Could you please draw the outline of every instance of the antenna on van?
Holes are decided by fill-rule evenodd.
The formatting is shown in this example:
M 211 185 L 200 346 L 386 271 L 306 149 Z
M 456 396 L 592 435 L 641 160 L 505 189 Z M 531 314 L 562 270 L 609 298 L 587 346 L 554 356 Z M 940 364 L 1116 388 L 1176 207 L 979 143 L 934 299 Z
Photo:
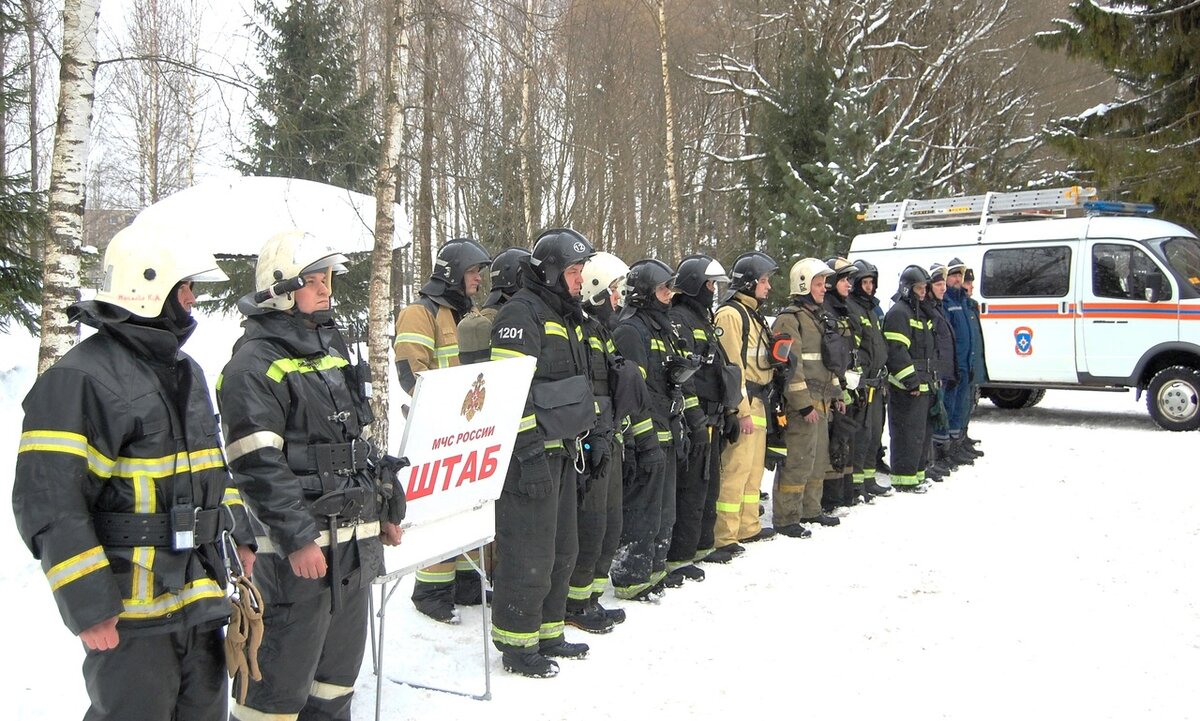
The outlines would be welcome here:
M 1095 187 L 1072 186 L 1062 188 L 1007 192 L 991 192 L 980 195 L 923 200 L 911 199 L 900 201 L 871 203 L 857 218 L 862 221 L 882 220 L 894 224 L 897 236 L 906 229 L 925 224 L 943 224 L 978 220 L 981 232 L 991 220 L 1008 216 L 1048 214 L 1073 210 L 1089 210 L 1098 192 Z M 1102 212 L 1111 212 L 1106 209 L 1096 208 Z

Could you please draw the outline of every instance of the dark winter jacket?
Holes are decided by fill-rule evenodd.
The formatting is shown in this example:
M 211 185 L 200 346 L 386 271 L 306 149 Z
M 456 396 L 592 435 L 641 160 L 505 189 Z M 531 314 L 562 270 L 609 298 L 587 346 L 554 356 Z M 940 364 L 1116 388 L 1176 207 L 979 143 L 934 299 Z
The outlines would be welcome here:
M 618 352 L 629 361 L 635 363 L 642 371 L 650 399 L 648 406 L 631 414 L 631 428 L 635 447 L 640 451 L 654 446 L 649 437 L 654 435 L 661 446 L 672 446 L 683 431 L 682 418 L 684 389 L 669 382 L 666 362 L 668 357 L 678 355 L 680 342 L 672 327 L 666 308 L 630 307 L 622 311 L 619 323 L 612 335 Z
M 677 295 L 669 312 L 669 317 L 677 330 L 682 350 L 701 358 L 702 365 L 692 378 L 688 389 L 692 392 L 685 397 L 685 414 L 689 427 L 695 432 L 705 425 L 715 425 L 720 422 L 723 409 L 722 400 L 726 398 L 722 367 L 729 364 L 723 348 L 719 342 L 711 311 L 689 296 Z
M 942 301 L 937 300 L 930 291 L 923 303 L 927 314 L 932 321 L 932 326 L 936 350 L 935 363 L 939 381 L 945 384 L 953 385 L 957 383 L 958 376 L 955 349 L 956 343 L 953 329 L 944 311 Z
M 19 534 L 42 565 L 66 626 L 76 634 L 116 615 L 121 636 L 145 635 L 203 624 L 219 625 L 227 618 L 229 605 L 223 591 L 226 574 L 214 542 L 193 550 L 174 551 L 162 541 L 172 507 L 205 509 L 202 517 L 228 529 L 233 521 L 235 537 L 242 543 L 254 543 L 241 497 L 230 484 L 220 448 L 218 425 L 201 368 L 180 350 L 181 338 L 168 330 L 133 324 L 126 312 L 103 303 L 87 302 L 74 305 L 72 313 L 98 329 L 39 377 L 23 403 L 25 413 L 16 466 L 12 501 Z M 155 532 L 157 543 L 136 546 L 122 527 L 144 519 Z M 196 540 L 213 536 L 209 523 Z
M 500 309 L 492 326 L 491 360 L 499 360 L 527 356 L 536 357 L 537 364 L 514 446 L 514 459 L 522 463 L 548 451 L 557 453 L 566 452 L 564 441 L 573 441 L 575 436 L 547 435 L 546 426 L 556 410 L 562 411 L 566 405 L 577 407 L 584 404 L 590 412 L 591 423 L 578 431 L 590 430 L 595 424 L 595 401 L 591 390 L 588 348 L 582 327 L 584 316 L 578 303 L 567 300 L 555 290 L 533 283 L 517 291 Z M 561 391 L 577 394 L 572 397 L 561 397 Z M 558 392 L 559 398 L 550 398 Z
M 315 515 L 311 503 L 326 493 L 351 489 L 360 502 L 349 517 L 341 517 L 336 550 L 344 582 L 365 585 L 383 571 L 382 546 L 378 536 L 381 511 L 375 475 L 368 465 L 378 458 L 363 435 L 363 428 L 372 418 L 341 333 L 331 322 L 315 327 L 295 315 L 281 310 L 254 313 L 243 322 L 245 330 L 220 378 L 217 389 L 230 466 L 238 486 L 263 529 L 255 578 L 269 603 L 304 598 L 321 592 L 333 579 L 304 579 L 294 575 L 286 556 L 313 542 L 324 547 L 331 545 L 327 518 Z
M 985 358 L 985 349 L 981 323 L 979 303 L 968 295 L 966 305 L 968 312 L 968 319 L 970 324 L 974 351 L 974 363 L 972 369 L 971 382 L 977 385 L 988 381 Z
M 956 377 L 961 382 L 970 382 L 971 372 L 975 364 L 975 355 L 979 350 L 974 344 L 974 339 L 971 327 L 970 315 L 971 311 L 967 302 L 968 297 L 962 288 L 947 287 L 943 303 L 945 314 L 954 331 L 955 347 Z
M 886 314 L 884 321 L 884 334 L 888 348 L 887 366 L 890 384 L 907 391 L 931 392 L 934 374 L 936 350 L 934 343 L 932 319 L 926 314 L 923 304 L 919 303 L 913 298 L 896 300 Z
M 859 361 L 865 383 L 871 384 L 879 379 L 886 366 L 887 354 L 887 346 L 882 329 L 882 315 L 877 315 L 878 302 L 872 297 L 852 292 L 847 301 L 847 305 L 858 320 L 858 324 L 861 334 L 861 341 L 859 347 Z

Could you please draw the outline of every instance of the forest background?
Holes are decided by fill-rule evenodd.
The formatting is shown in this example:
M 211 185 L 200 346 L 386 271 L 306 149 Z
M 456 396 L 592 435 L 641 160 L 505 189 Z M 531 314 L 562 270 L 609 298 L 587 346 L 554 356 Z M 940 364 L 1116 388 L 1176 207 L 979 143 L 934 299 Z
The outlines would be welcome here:
M 656 256 L 672 264 L 688 253 L 710 253 L 728 265 L 740 251 L 766 248 L 786 267 L 795 258 L 843 253 L 862 226 L 856 219 L 859 203 L 1079 183 L 1098 185 L 1104 197 L 1155 202 L 1165 216 L 1196 228 L 1200 127 L 1200 0 L 1143 2 L 999 0 L 21 0 L 0 0 L 0 330 L 12 321 L 41 331 L 43 369 L 78 338 L 62 317 L 105 243 L 142 208 L 205 179 L 239 174 L 303 178 L 396 200 L 412 235 L 398 251 L 379 243 L 361 282 L 384 301 L 358 312 L 371 340 L 385 338 L 393 311 L 412 299 L 442 241 L 474 236 L 493 252 L 530 243 L 542 227 L 571 226 L 627 261 Z

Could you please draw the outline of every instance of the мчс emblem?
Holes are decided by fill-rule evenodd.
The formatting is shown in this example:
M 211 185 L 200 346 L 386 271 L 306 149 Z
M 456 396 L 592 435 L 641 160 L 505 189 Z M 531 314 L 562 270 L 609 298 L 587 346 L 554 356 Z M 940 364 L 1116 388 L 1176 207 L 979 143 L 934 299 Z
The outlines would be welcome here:
M 1015 345 L 1015 351 L 1018 356 L 1030 356 L 1033 352 L 1033 332 L 1031 328 L 1023 326 L 1015 329 L 1014 333 Z
M 478 413 L 482 410 L 484 403 L 486 394 L 485 381 L 482 372 L 473 383 L 470 389 L 464 398 L 461 409 L 461 415 L 469 421 Z

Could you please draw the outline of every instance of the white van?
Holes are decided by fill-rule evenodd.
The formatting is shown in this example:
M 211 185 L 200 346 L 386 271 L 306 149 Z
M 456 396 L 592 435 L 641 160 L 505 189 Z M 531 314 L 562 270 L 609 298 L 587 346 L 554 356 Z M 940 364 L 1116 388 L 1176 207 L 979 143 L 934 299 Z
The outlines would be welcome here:
M 874 205 L 865 218 L 894 221 L 894 230 L 857 235 L 851 243 L 850 259 L 864 258 L 879 267 L 879 296 L 886 307 L 895 291 L 900 272 L 911 263 L 925 267 L 957 257 L 976 272 L 975 298 L 980 304 L 989 385 L 981 392 L 1001 408 L 1021 408 L 1038 403 L 1046 389 L 1135 390 L 1146 393 L 1149 413 L 1159 426 L 1172 431 L 1200 428 L 1200 241 L 1194 233 L 1176 224 L 1144 216 L 1113 216 L 1103 210 L 1128 206 L 1089 201 L 1095 190 L 1075 188 Z M 1062 212 L 1064 208 L 1080 217 L 1049 218 L 1028 213 Z

